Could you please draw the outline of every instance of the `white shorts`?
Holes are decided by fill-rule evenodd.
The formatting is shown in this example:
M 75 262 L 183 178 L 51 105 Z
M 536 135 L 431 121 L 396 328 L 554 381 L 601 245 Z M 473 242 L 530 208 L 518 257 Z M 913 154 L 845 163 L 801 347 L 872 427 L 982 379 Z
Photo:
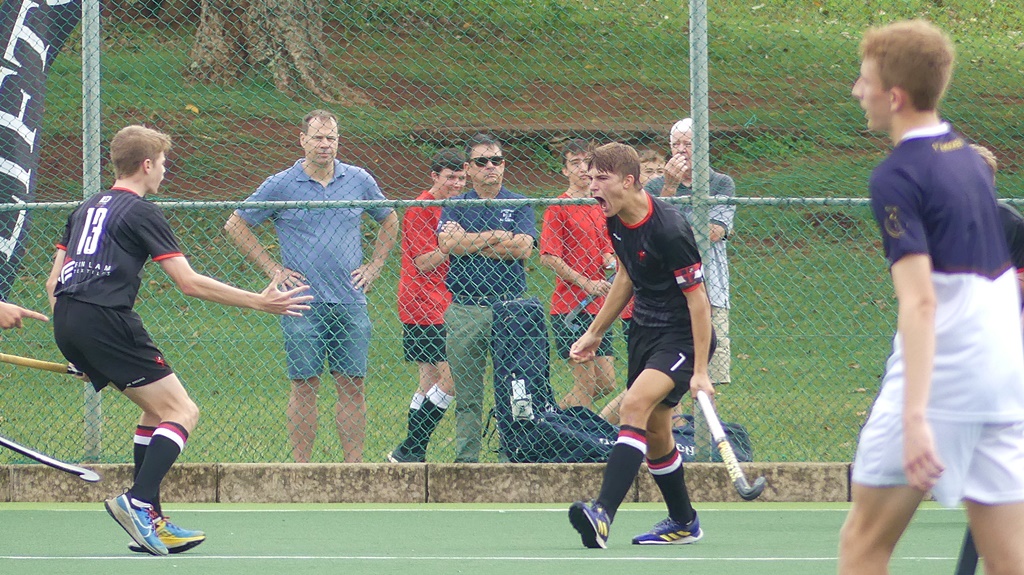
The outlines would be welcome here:
M 1003 504 L 1024 502 L 1024 422 L 1006 423 L 970 423 L 929 420 L 939 457 L 945 468 L 931 494 L 942 506 L 955 507 L 964 499 L 984 504 Z M 852 482 L 871 487 L 888 487 L 906 485 L 907 481 L 903 469 L 903 441 L 902 416 L 900 412 L 879 413 L 873 412 L 861 432 L 853 467 Z

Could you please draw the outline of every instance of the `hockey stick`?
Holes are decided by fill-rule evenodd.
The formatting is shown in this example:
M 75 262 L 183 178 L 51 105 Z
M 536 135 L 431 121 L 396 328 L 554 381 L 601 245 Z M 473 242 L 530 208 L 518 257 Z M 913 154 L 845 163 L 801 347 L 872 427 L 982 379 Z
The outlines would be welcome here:
M 30 458 L 51 467 L 70 474 L 76 475 L 81 479 L 88 482 L 98 482 L 101 478 L 96 472 L 81 467 L 57 460 L 12 441 L 0 435 L 0 445 Z
M 585 298 L 572 310 L 563 318 L 564 326 L 571 328 L 575 327 L 574 323 L 577 317 L 592 303 L 601 296 L 599 295 L 590 294 Z M 606 281 L 613 282 L 616 274 L 611 274 Z
M 970 528 L 968 527 L 965 533 L 961 549 L 956 568 L 955 575 L 975 575 L 979 558 Z
M 45 361 L 14 355 L 0 353 L 0 362 L 3 362 L 26 367 L 59 373 L 80 376 L 78 375 L 85 375 L 70 364 L 63 364 Z
M 742 470 L 713 407 L 705 391 L 698 391 L 697 398 L 711 431 L 712 439 L 716 444 L 735 487 L 742 499 L 749 501 L 755 499 L 761 494 L 766 483 L 765 477 L 760 477 L 755 480 L 753 485 L 749 484 Z

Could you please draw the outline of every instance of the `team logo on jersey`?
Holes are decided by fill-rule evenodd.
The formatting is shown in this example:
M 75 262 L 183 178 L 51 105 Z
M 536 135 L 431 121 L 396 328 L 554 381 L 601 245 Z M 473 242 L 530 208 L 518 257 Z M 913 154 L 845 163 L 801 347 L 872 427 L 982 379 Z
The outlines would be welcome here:
M 884 224 L 884 229 L 887 234 L 894 239 L 898 239 L 903 236 L 906 232 L 899 218 L 899 210 L 898 206 L 886 206 L 885 209 L 886 213 L 888 214 Z
M 108 195 L 103 195 L 99 200 L 97 204 L 99 206 L 103 206 L 107 204 L 112 198 L 112 196 Z
M 501 210 L 500 221 L 504 223 L 510 223 L 514 222 L 514 217 L 515 209 L 506 208 Z
M 62 283 L 67 283 L 68 280 L 70 280 L 76 266 L 74 260 L 67 258 L 61 268 L 59 276 L 59 281 Z
M 646 262 L 647 252 L 644 250 L 639 250 L 637 253 L 638 260 L 641 265 L 645 264 Z
M 158 355 L 154 357 L 154 360 L 157 365 L 161 367 L 166 367 L 166 363 L 163 357 Z

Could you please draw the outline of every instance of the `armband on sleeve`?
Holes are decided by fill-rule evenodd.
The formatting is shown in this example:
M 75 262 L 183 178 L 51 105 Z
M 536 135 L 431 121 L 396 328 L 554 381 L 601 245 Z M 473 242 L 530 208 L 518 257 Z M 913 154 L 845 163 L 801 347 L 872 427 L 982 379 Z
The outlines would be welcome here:
M 676 270 L 673 272 L 678 285 L 683 292 L 689 292 L 696 288 L 699 284 L 703 283 L 703 279 L 704 275 L 701 263 L 697 263 L 690 266 Z

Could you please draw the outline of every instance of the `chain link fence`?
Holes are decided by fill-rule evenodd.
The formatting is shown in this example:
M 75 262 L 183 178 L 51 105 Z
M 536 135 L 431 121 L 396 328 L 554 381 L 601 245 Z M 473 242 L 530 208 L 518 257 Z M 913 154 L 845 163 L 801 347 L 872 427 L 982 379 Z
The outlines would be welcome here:
M 898 9 L 874 3 L 806 2 L 715 3 L 701 22 L 692 22 L 686 3 L 553 0 L 321 3 L 296 1 L 112 0 L 101 9 L 99 85 L 81 86 L 90 43 L 79 26 L 50 64 L 36 188 L 30 227 L 11 301 L 47 310 L 44 283 L 71 204 L 89 193 L 88 148 L 130 123 L 143 123 L 172 135 L 175 143 L 158 197 L 194 269 L 256 292 L 266 286 L 266 275 L 243 257 L 222 230 L 234 209 L 266 179 L 302 158 L 300 119 L 311 110 L 324 107 L 338 115 L 340 160 L 371 172 L 399 218 L 431 184 L 429 159 L 442 148 L 461 147 L 475 132 L 488 131 L 503 143 L 506 187 L 531 199 L 539 237 L 544 211 L 569 185 L 560 153 L 567 140 L 620 141 L 669 155 L 669 128 L 682 117 L 709 117 L 707 139 L 712 167 L 735 181 L 735 220 L 729 236 L 731 383 L 718 389 L 721 418 L 747 426 L 758 461 L 848 461 L 877 387 L 895 323 L 895 300 L 865 197 L 867 176 L 889 147 L 882 137 L 865 134 L 863 115 L 849 93 L 858 68 L 857 44 L 864 26 L 910 16 L 928 16 L 949 30 L 957 42 L 958 64 L 943 113 L 967 137 L 992 149 L 1000 160 L 998 186 L 1004 198 L 1020 197 L 1021 98 L 1018 93 L 1024 62 L 1021 9 L 1009 2 L 906 2 Z M 214 305 L 182 296 L 156 264 L 148 264 L 137 309 L 203 413 L 181 461 L 292 461 L 287 418 L 290 390 L 281 328 L 276 317 Z M 117 393 L 103 392 L 100 406 L 78 380 L 9 366 L 0 368 L 2 434 L 65 459 L 128 462 L 137 409 Z M 404 357 L 397 303 L 400 249 L 393 249 L 367 298 L 372 329 L 366 383 L 365 461 L 380 461 L 402 440 L 418 372 Z M 311 461 L 340 461 L 344 450 L 335 427 L 336 387 L 325 382 L 320 389 L 318 433 Z M 46 324 L 3 333 L 3 352 L 56 361 L 61 359 Z M 707 102 L 691 105 L 690 29 L 707 29 Z M 534 251 L 525 261 L 528 294 L 549 305 L 556 277 Z M 453 415 L 442 419 L 426 456 L 429 461 L 453 461 L 457 450 Z M 550 382 L 557 398 L 572 389 L 572 371 L 564 359 L 550 356 Z M 271 225 L 254 227 L 260 242 L 279 258 L 278 240 Z M 615 347 L 616 392 L 624 387 L 625 349 L 621 337 Z M 372 218 L 364 218 L 362 229 L 366 258 L 380 229 Z M 95 139 L 82 132 L 98 102 L 101 119 Z M 485 437 L 483 461 L 496 461 L 497 436 Z M 5 451 L 0 462 L 21 461 Z

